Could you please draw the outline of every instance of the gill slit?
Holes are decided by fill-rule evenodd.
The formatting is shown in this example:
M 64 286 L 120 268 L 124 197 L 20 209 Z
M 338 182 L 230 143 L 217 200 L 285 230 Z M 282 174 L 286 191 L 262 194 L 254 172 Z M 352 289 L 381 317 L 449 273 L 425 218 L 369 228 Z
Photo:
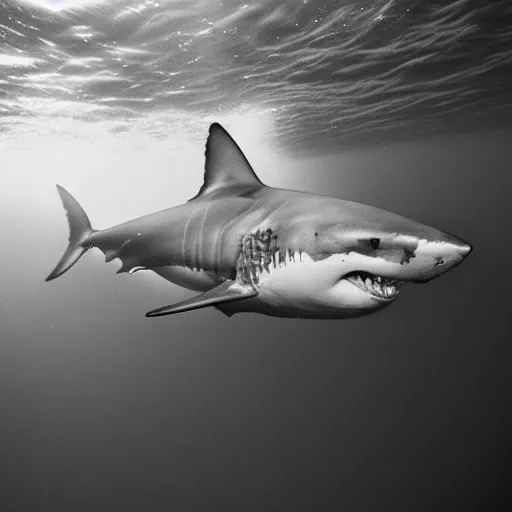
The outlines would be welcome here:
M 204 227 L 206 218 L 208 211 L 210 205 L 208 204 L 204 210 L 204 212 L 201 221 L 198 238 L 196 242 L 195 260 L 194 261 L 195 265 L 198 270 L 203 270 L 202 266 L 204 243 L 203 244 L 204 232 Z
M 185 263 L 187 263 L 186 258 L 186 246 L 188 230 L 191 220 L 197 210 L 193 210 L 190 214 L 185 224 L 182 242 L 182 248 L 181 252 L 182 256 L 182 265 L 185 266 L 189 266 Z

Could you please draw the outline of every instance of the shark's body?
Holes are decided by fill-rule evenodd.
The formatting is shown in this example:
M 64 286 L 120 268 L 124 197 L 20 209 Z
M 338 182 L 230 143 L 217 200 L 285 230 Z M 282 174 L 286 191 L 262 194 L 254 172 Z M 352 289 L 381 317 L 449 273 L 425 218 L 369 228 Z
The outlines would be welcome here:
M 213 305 L 229 316 L 237 312 L 257 312 L 273 316 L 312 318 L 345 318 L 364 315 L 383 308 L 395 300 L 401 281 L 425 282 L 456 266 L 472 250 L 468 244 L 450 235 L 389 212 L 365 205 L 317 195 L 268 187 L 260 182 L 238 146 L 220 125 L 212 124 L 206 150 L 205 181 L 199 193 L 187 203 L 100 231 L 93 230 L 84 211 L 69 193 L 58 187 L 70 223 L 70 243 L 66 252 L 47 280 L 57 277 L 69 269 L 89 247 L 97 247 L 105 253 L 107 262 L 118 257 L 123 264 L 118 272 L 132 272 L 143 269 L 152 270 L 166 279 L 186 288 L 203 292 L 198 296 L 178 304 L 149 312 L 146 316 L 159 316 Z

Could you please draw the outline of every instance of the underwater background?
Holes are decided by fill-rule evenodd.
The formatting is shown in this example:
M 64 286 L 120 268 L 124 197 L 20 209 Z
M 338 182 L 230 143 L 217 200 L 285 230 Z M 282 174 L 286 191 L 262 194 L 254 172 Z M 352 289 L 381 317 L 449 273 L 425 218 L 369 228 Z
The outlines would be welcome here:
M 511 398 L 510 291 L 512 128 L 512 4 L 507 0 L 241 1 L 221 0 L 0 0 L 0 510 L 188 511 L 505 511 L 511 507 Z M 404 286 L 396 304 L 380 313 L 355 320 L 288 320 L 245 313 L 228 318 L 213 308 L 157 319 L 144 318 L 145 312 L 195 294 L 147 272 L 117 275 L 118 261 L 106 264 L 100 251 L 89 251 L 71 271 L 52 283 L 43 282 L 66 248 L 69 227 L 54 185 L 59 182 L 79 200 L 97 230 L 187 201 L 201 187 L 208 125 L 219 121 L 239 143 L 263 183 L 372 204 L 456 235 L 474 245 L 474 252 L 461 266 L 429 284 Z

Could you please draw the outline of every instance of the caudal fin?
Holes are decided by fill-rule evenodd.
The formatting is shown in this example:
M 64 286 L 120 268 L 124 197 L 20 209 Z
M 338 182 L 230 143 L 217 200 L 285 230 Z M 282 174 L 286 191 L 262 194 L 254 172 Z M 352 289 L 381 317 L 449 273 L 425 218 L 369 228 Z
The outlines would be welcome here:
M 94 231 L 91 226 L 88 216 L 80 205 L 73 197 L 73 196 L 62 187 L 57 184 L 57 189 L 66 213 L 68 221 L 70 234 L 69 239 L 69 245 L 60 260 L 56 266 L 46 279 L 48 281 L 57 278 L 71 268 L 78 260 L 90 247 L 87 243 L 87 239 Z

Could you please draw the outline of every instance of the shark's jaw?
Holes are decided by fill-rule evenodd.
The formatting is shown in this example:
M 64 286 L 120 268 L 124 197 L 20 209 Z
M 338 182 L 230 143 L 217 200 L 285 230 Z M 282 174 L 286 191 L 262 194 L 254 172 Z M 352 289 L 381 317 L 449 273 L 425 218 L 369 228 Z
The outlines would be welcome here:
M 355 253 L 347 254 L 335 254 L 323 259 L 316 260 L 305 252 L 290 253 L 286 250 L 285 258 L 281 261 L 276 253 L 276 265 L 271 264 L 266 268 L 255 267 L 253 262 L 244 274 L 256 277 L 251 283 L 258 292 L 258 296 L 228 308 L 231 312 L 256 311 L 274 315 L 308 318 L 349 318 L 369 314 L 390 305 L 397 297 L 400 284 L 395 275 L 387 269 L 388 277 L 377 276 L 379 264 L 375 259 Z M 368 262 L 372 262 L 375 268 L 370 270 Z
M 343 276 L 342 279 L 347 281 L 361 290 L 367 293 L 374 298 L 384 302 L 391 302 L 399 295 L 399 289 L 403 282 L 396 279 L 374 275 L 363 271 L 353 271 Z

